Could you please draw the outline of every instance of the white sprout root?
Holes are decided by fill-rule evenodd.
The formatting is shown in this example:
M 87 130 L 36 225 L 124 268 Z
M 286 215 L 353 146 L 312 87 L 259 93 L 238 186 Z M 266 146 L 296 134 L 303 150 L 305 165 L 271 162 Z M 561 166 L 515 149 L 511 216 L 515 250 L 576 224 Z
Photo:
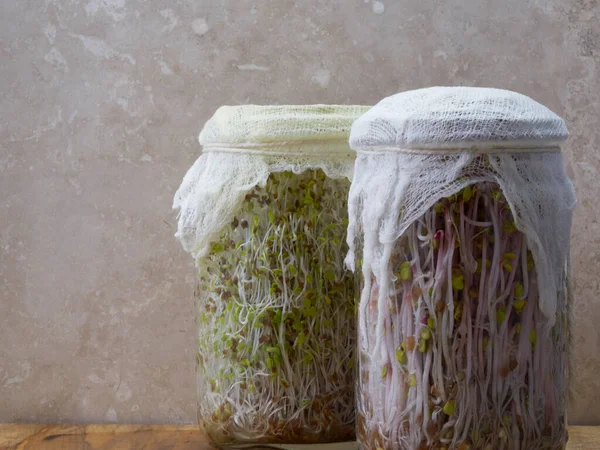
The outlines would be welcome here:
M 354 439 L 355 342 L 354 277 L 344 270 L 348 180 L 329 179 L 321 170 L 312 170 L 298 175 L 287 172 L 272 174 L 264 187 L 257 187 L 247 194 L 242 207 L 231 224 L 212 245 L 209 256 L 199 262 L 198 307 L 198 353 L 199 423 L 218 446 L 236 443 L 322 443 Z
M 359 338 L 360 363 L 358 384 L 357 433 L 361 448 L 367 450 L 414 449 L 461 450 L 564 450 L 567 441 L 566 420 L 568 329 L 568 308 L 565 291 L 557 292 L 558 308 L 555 325 L 550 329 L 539 308 L 538 280 L 532 256 L 528 249 L 526 236 L 517 230 L 509 207 L 497 186 L 481 182 L 439 202 L 412 225 L 395 243 L 382 245 L 382 266 L 389 269 L 377 281 L 372 274 L 365 283 L 359 310 L 361 327 Z

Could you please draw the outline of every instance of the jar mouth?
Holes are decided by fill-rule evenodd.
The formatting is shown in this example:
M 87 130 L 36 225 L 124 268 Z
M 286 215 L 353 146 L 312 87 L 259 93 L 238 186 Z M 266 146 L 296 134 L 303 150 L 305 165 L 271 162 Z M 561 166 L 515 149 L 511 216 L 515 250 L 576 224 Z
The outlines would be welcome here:
M 569 136 L 565 121 L 545 106 L 522 94 L 502 89 L 461 87 L 432 87 L 404 92 L 385 98 L 355 121 L 351 129 L 350 144 L 352 148 L 382 146 L 408 148 L 437 147 L 443 148 L 472 147 L 544 147 L 549 141 L 554 143 L 565 141 Z
M 208 143 L 203 145 L 203 152 L 250 154 L 256 155 L 267 156 L 308 157 L 331 159 L 333 158 L 353 160 L 355 156 L 354 152 L 350 148 L 347 139 L 329 139 L 313 140 L 295 141 L 287 141 L 260 143 L 254 143 L 250 142 L 242 143 Z
M 218 146 L 228 148 L 251 144 L 263 146 L 293 145 L 297 143 L 314 143 L 344 141 L 348 148 L 348 139 L 353 122 L 370 108 L 368 106 L 348 105 L 241 105 L 237 106 L 221 106 L 206 123 L 199 136 L 200 145 L 206 146 Z
M 352 149 L 358 153 L 399 153 L 422 154 L 453 154 L 466 152 L 476 154 L 499 154 L 522 153 L 561 153 L 561 141 L 553 141 L 511 140 L 509 141 L 469 141 L 426 144 L 422 144 L 406 147 L 378 145 L 368 146 L 356 146 Z

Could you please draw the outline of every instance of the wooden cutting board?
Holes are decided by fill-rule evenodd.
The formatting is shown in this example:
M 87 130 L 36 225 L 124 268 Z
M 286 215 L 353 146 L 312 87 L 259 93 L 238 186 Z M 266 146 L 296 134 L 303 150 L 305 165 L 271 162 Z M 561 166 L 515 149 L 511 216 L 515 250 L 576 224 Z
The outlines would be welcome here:
M 136 450 L 140 449 L 149 450 L 212 450 L 195 425 L 56 425 L 34 424 L 0 424 L 0 450 L 30 450 L 34 449 L 53 450 Z M 584 426 L 569 427 L 570 439 L 566 450 L 600 450 L 600 427 Z

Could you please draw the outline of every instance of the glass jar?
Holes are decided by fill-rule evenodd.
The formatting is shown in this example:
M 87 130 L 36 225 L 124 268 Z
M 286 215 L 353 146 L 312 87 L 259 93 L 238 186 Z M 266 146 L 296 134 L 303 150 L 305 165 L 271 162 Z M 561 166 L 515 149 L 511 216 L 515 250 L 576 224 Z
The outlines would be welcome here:
M 357 437 L 361 449 L 511 450 L 564 449 L 567 441 L 566 418 L 569 346 L 568 240 L 575 198 L 572 185 L 564 173 L 558 142 L 567 138 L 566 126 L 558 116 L 529 98 L 512 92 L 477 88 L 432 88 L 402 93 L 383 100 L 353 124 L 350 142 L 358 154 L 349 200 L 349 264 L 358 264 L 362 273 L 358 324 L 359 370 L 357 389 Z
M 175 206 L 181 208 L 178 236 L 195 258 L 198 275 L 196 294 L 198 313 L 197 371 L 199 424 L 216 446 L 223 448 L 237 448 L 257 444 L 275 448 L 293 448 L 286 444 L 316 444 L 353 441 L 355 434 L 354 407 L 355 356 L 354 279 L 343 267 L 347 218 L 347 196 L 354 163 L 347 141 L 351 123 L 365 107 L 317 106 L 270 106 L 221 107 L 199 135 L 205 152 L 187 175 L 176 197 Z M 338 448 L 356 448 L 351 442 Z

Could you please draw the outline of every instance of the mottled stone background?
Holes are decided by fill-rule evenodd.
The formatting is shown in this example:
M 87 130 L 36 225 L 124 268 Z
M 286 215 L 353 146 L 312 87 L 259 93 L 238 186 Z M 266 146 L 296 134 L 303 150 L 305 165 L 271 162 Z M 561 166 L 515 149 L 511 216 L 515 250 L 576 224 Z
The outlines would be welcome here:
M 193 263 L 173 238 L 175 217 L 170 202 L 181 178 L 198 155 L 197 132 L 219 105 L 246 103 L 373 103 L 400 90 L 435 85 L 491 86 L 511 89 L 530 95 L 567 119 L 572 136 L 565 153 L 567 169 L 577 188 L 579 203 L 573 230 L 573 254 L 577 301 L 575 397 L 570 416 L 573 423 L 600 424 L 600 226 L 598 222 L 600 203 L 600 9 L 597 0 L 385 0 L 381 1 L 357 0 L 3 0 L 0 9 L 0 421 L 179 423 L 195 422 Z

